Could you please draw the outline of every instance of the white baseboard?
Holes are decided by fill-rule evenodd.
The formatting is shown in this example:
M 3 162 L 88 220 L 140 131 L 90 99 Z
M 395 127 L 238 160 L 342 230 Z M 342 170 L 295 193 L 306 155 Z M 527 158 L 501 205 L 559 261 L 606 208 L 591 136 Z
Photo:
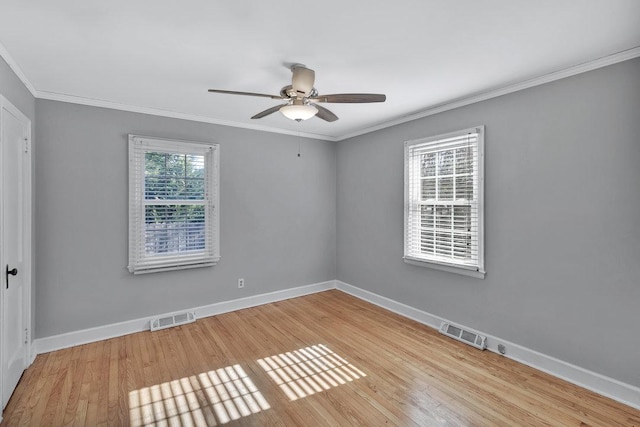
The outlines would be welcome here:
M 351 295 L 438 330 L 442 322 L 447 322 L 456 324 L 487 337 L 487 349 L 498 354 L 498 343 L 506 346 L 508 352 L 504 356 L 579 386 L 615 400 L 640 410 L 640 388 L 594 372 L 502 339 L 451 321 L 365 290 L 340 281 L 336 281 L 336 288 Z
M 499 338 L 401 303 L 340 281 L 328 281 L 319 283 L 207 305 L 187 310 L 195 311 L 197 318 L 207 317 L 333 289 L 337 289 L 356 297 L 438 330 L 443 321 L 457 324 L 487 337 L 487 349 L 498 354 L 497 344 L 506 345 L 508 352 L 504 356 L 635 408 L 640 410 L 640 388 L 619 381 Z M 33 342 L 34 355 L 148 330 L 150 320 L 156 316 L 142 318 L 38 339 Z
M 150 316 L 148 317 L 66 333 L 34 340 L 31 348 L 35 348 L 34 355 L 117 337 L 133 333 L 149 330 L 151 319 L 158 316 Z M 335 281 L 328 281 L 269 293 L 268 293 L 217 303 L 189 309 L 182 311 L 195 311 L 197 319 L 257 306 L 324 291 L 335 288 Z

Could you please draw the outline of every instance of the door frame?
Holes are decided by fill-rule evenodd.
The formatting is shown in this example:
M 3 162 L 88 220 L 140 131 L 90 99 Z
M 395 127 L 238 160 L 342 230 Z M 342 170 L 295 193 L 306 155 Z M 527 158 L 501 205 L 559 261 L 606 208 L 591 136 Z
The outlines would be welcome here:
M 4 212 L 4 188 L 5 182 L 2 161 L 2 154 L 5 141 L 2 140 L 1 127 L 5 110 L 17 117 L 27 126 L 24 135 L 24 143 L 23 172 L 22 181 L 24 188 L 23 211 L 24 261 L 23 270 L 25 274 L 24 279 L 23 300 L 25 305 L 23 309 L 25 329 L 25 369 L 33 362 L 32 347 L 32 287 L 32 203 L 32 157 L 31 120 L 0 93 L 0 225 L 2 224 Z M 3 330 L 0 326 L 0 402 L 4 402 L 3 389 L 4 343 Z M 5 260 L 3 244 L 3 232 L 0 228 L 0 265 L 4 271 Z M 0 294 L 0 321 L 4 319 L 4 282 Z M 7 279 L 3 270 L 2 282 Z M 0 421 L 2 421 L 2 414 L 0 410 Z

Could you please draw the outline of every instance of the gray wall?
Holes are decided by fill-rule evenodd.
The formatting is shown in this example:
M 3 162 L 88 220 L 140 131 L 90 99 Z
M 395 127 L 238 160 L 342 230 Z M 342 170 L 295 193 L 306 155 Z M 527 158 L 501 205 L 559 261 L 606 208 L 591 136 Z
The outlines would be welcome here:
M 338 279 L 345 282 L 619 380 L 640 387 L 638 331 L 640 317 L 640 59 L 636 59 L 344 141 L 338 145 L 337 242 Z M 482 280 L 403 263 L 403 141 L 485 124 L 486 280 Z
M 193 307 L 335 279 L 336 217 L 336 143 L 314 140 L 302 140 L 302 157 L 296 157 L 301 138 L 38 99 L 36 173 L 37 209 L 35 218 L 37 238 L 36 337 L 43 337 Z M 128 133 L 218 143 L 221 147 L 221 261 L 214 267 L 133 276 L 127 270 L 128 195 L 127 138 Z M 246 279 L 245 289 L 237 289 L 237 280 L 240 276 Z

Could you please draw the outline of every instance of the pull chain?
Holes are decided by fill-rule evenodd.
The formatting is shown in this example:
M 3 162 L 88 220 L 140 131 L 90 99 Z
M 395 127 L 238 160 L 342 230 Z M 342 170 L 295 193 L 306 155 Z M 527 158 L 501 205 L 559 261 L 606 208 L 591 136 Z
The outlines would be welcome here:
M 302 142 L 301 132 L 299 128 L 298 131 L 298 150 L 297 157 L 300 158 L 301 156 L 301 140 Z M 298 126 L 301 126 L 301 122 L 299 120 L 298 122 Z

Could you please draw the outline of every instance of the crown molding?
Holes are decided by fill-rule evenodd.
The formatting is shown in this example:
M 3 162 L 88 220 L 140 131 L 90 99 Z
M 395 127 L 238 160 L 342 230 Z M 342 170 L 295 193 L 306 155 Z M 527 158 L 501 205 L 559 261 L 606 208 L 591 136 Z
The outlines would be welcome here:
M 7 64 L 29 91 L 33 95 L 31 96 L 37 97 L 37 90 L 29 80 L 23 71 L 17 63 L 11 56 L 3 44 L 0 41 L 0 56 Z
M 41 99 L 71 103 L 118 110 L 151 115 L 192 121 L 246 129 L 315 139 L 331 141 L 336 141 L 335 137 L 317 134 L 307 133 L 264 126 L 247 124 L 239 122 L 217 119 L 209 117 L 177 112 L 173 111 L 141 106 L 120 103 L 103 100 L 44 91 L 37 91 L 37 98 Z
M 504 95 L 569 77 L 603 67 L 639 57 L 640 57 L 640 46 L 620 52 L 546 74 L 542 76 L 530 79 L 458 99 L 405 116 L 373 126 L 365 128 L 337 137 L 336 140 L 341 141 L 365 134 L 447 111 Z
M 342 141 L 376 131 L 472 104 L 576 75 L 635 58 L 640 57 L 640 46 L 629 49 L 546 74 L 541 76 L 461 98 L 388 121 L 341 135 L 333 136 L 300 132 L 238 122 L 148 107 L 125 104 L 102 100 L 38 90 L 33 86 L 17 63 L 13 59 L 4 46 L 0 42 L 0 55 L 35 98 L 99 107 L 158 116 L 253 130 L 328 141 Z

